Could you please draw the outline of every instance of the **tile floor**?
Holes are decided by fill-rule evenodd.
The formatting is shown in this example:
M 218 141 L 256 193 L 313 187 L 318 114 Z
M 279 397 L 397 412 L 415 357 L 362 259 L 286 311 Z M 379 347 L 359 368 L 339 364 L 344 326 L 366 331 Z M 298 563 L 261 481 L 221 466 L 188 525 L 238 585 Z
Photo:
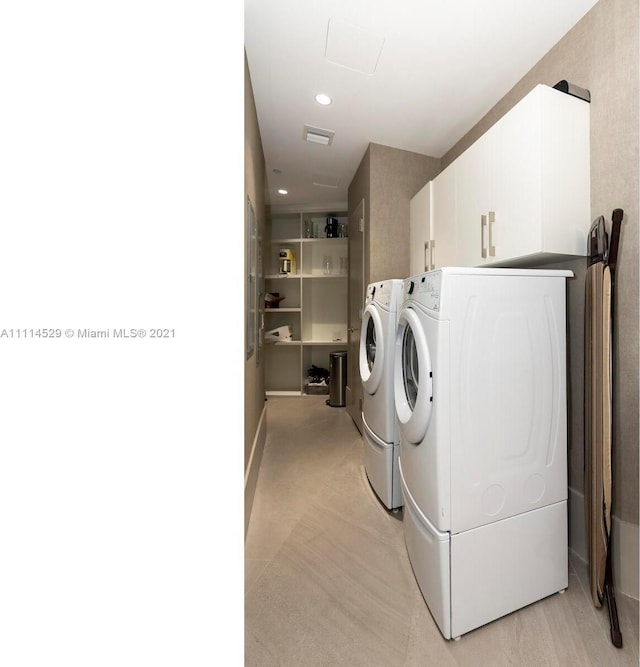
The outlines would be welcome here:
M 569 587 L 565 594 L 552 596 L 469 633 L 456 642 L 443 639 L 420 594 L 407 557 L 402 534 L 402 512 L 388 512 L 371 491 L 363 468 L 361 436 L 344 409 L 325 406 L 325 397 L 270 398 L 267 405 L 268 435 L 245 547 L 245 666 L 332 667 L 504 666 L 638 666 L 638 602 L 619 594 L 617 600 L 624 647 L 616 650 L 610 642 L 606 608 L 595 609 L 590 601 L 586 568 L 579 559 L 571 559 Z

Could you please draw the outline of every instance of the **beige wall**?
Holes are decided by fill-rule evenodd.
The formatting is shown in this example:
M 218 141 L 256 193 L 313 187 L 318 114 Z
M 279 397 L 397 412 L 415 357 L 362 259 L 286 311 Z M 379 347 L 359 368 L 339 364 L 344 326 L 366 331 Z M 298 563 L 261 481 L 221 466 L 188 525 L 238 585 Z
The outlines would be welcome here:
M 395 278 L 406 278 L 409 272 L 410 200 L 419 189 L 440 171 L 440 160 L 420 154 L 370 143 L 348 188 L 348 209 L 350 216 L 364 198 L 364 289 L 369 283 Z M 351 388 L 354 397 L 361 397 L 361 385 L 358 373 L 352 373 Z M 355 301 L 362 307 L 362 295 L 349 292 L 349 307 L 350 313 Z M 362 431 L 362 424 L 354 417 L 358 428 Z
M 614 356 L 615 371 L 614 400 L 614 491 L 613 512 L 623 521 L 638 524 L 638 415 L 639 395 L 638 290 L 639 108 L 638 0 L 601 0 L 563 39 L 442 158 L 442 168 L 446 167 L 539 82 L 553 86 L 563 78 L 591 92 L 591 220 L 602 214 L 609 225 L 613 208 L 621 208 L 625 211 L 616 281 Z M 570 485 L 581 493 L 583 488 L 583 316 L 586 261 L 564 263 L 578 274 L 569 287 L 571 414 L 570 435 Z
M 350 215 L 355 210 L 362 199 L 364 199 L 368 207 L 370 200 L 370 159 L 371 143 L 365 152 L 356 172 L 353 177 L 348 189 L 348 210 Z M 365 209 L 365 227 L 368 227 L 368 218 L 369 212 Z
M 367 284 L 388 279 L 408 277 L 410 269 L 409 243 L 410 237 L 410 201 L 419 189 L 440 172 L 440 159 L 377 144 L 370 144 L 368 150 L 369 172 L 369 197 L 366 224 L 366 252 L 365 275 Z
M 262 418 L 265 407 L 264 380 L 264 364 L 257 365 L 257 355 L 255 351 L 252 357 L 245 361 L 244 382 L 245 388 L 244 411 L 245 491 L 245 534 L 248 525 L 258 472 L 266 435 L 266 418 Z M 245 56 L 245 195 L 245 203 L 248 196 L 254 207 L 258 223 L 260 236 L 264 239 L 265 213 L 265 163 L 250 77 Z M 246 204 L 244 208 L 246 217 Z M 245 293 L 245 305 L 247 301 Z
M 395 278 L 405 278 L 409 275 L 410 200 L 420 188 L 439 173 L 441 160 L 416 153 L 371 143 L 368 147 L 348 188 L 348 210 L 351 215 L 364 198 L 365 204 L 364 265 L 364 289 L 369 283 Z M 351 389 L 355 397 L 362 396 L 359 374 L 353 373 Z M 362 294 L 355 295 L 349 292 L 350 313 L 354 299 L 362 306 Z M 358 428 L 362 431 L 362 424 L 354 419 Z
M 365 214 L 364 257 L 364 289 L 368 283 L 369 269 L 369 263 L 368 258 L 370 253 L 369 246 L 370 211 L 371 193 L 371 143 L 367 149 L 353 178 L 348 188 L 348 210 L 350 217 L 354 212 L 363 198 L 365 202 L 364 210 Z M 353 295 L 349 294 L 349 299 L 353 298 Z

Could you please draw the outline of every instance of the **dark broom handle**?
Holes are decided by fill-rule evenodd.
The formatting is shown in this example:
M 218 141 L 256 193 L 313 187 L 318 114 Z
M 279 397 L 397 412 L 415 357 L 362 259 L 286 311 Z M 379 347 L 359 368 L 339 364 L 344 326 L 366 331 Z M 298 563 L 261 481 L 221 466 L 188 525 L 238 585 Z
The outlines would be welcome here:
M 607 554 L 606 558 L 604 592 L 609 618 L 610 625 L 611 641 L 616 648 L 622 648 L 623 643 L 622 636 L 620 629 L 614 590 L 613 585 L 611 542 L 611 532 L 608 536 Z
M 605 593 L 610 624 L 611 634 L 611 640 L 614 646 L 621 649 L 623 644 L 622 635 L 620 629 L 614 590 L 613 583 L 610 546 L 611 538 L 609 534 L 609 547 L 607 551 L 607 558 L 605 580 Z M 617 208 L 612 211 L 612 223 L 607 261 L 612 275 L 612 279 L 614 279 L 617 260 L 621 225 L 623 218 L 623 209 Z
M 608 252 L 607 263 L 610 267 L 612 277 L 614 276 L 617 262 L 618 250 L 621 224 L 623 217 L 623 209 L 615 208 L 612 213 L 612 222 Z
M 617 648 L 622 648 L 623 642 L 621 631 L 620 632 L 615 596 L 611 585 L 608 581 L 605 585 L 605 594 L 607 607 L 609 615 L 611 638 L 613 645 Z

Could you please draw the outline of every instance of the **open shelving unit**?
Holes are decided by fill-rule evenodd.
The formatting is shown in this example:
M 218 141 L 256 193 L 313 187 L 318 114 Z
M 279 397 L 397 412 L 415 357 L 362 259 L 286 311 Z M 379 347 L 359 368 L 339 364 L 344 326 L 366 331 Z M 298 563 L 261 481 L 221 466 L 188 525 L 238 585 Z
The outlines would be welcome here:
M 268 223 L 268 238 L 265 283 L 265 290 L 285 297 L 276 308 L 265 308 L 265 332 L 284 326 L 292 326 L 293 340 L 265 344 L 266 373 L 265 382 L 267 395 L 305 395 L 308 369 L 313 365 L 329 370 L 329 356 L 331 351 L 345 351 L 347 344 L 348 243 L 347 237 L 325 238 L 326 217 L 338 218 L 339 227 L 346 228 L 347 211 L 310 209 L 294 211 L 280 210 L 273 208 Z M 296 259 L 295 271 L 289 274 L 279 274 L 279 253 L 283 248 L 292 251 Z M 313 229 L 314 237 L 305 237 L 305 230 Z M 330 258 L 329 270 L 325 265 L 325 258 Z

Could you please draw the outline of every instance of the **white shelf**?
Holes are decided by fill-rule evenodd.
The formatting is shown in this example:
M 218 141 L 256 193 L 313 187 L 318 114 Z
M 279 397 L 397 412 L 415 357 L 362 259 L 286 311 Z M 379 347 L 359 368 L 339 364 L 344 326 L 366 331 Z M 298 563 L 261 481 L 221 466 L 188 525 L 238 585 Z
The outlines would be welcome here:
M 317 238 L 306 238 L 298 239 L 298 241 L 305 243 L 325 243 L 329 242 L 332 243 L 336 243 L 344 241 L 348 241 L 348 237 L 339 237 Z
M 269 242 L 274 245 L 283 244 L 311 243 L 326 243 L 328 242 L 333 243 L 344 242 L 348 241 L 348 237 L 314 237 L 310 238 L 304 237 L 298 237 L 295 238 L 270 239 Z
M 265 280 L 279 280 L 294 279 L 298 279 L 302 277 L 302 274 L 292 274 L 272 274 L 264 276 Z M 308 277 L 310 276 L 305 276 Z
M 341 278 L 343 279 L 349 277 L 345 274 L 336 273 L 328 274 L 323 274 L 320 273 L 316 274 L 271 274 L 265 276 L 265 280 L 276 280 L 299 279 L 324 279 Z
M 337 279 L 335 278 L 346 279 L 348 276 L 345 274 L 335 273 L 327 274 L 323 274 L 317 273 L 319 274 L 301 274 L 303 279 Z
M 265 343 L 265 388 L 268 396 L 305 396 L 304 384 L 311 366 L 329 368 L 331 351 L 347 349 L 347 292 L 346 288 L 349 242 L 348 237 L 326 237 L 323 232 L 327 216 L 337 217 L 341 223 L 346 223 L 348 219 L 345 207 L 314 210 L 293 208 L 286 211 L 278 211 L 273 208 L 267 225 L 268 243 L 265 260 L 266 292 L 274 292 L 286 299 L 278 308 L 268 308 L 265 329 L 286 324 L 292 327 L 295 340 Z M 279 248 L 287 248 L 292 251 L 296 273 L 286 274 L 279 273 L 280 265 Z M 308 223 L 312 223 L 315 235 L 312 239 L 304 235 Z M 328 257 L 332 263 L 332 273 L 324 274 L 323 268 Z M 337 341 L 331 340 L 338 335 L 344 339 Z
M 347 345 L 347 341 L 334 341 L 318 340 L 313 341 L 302 341 L 302 345 L 307 346 L 334 346 Z

